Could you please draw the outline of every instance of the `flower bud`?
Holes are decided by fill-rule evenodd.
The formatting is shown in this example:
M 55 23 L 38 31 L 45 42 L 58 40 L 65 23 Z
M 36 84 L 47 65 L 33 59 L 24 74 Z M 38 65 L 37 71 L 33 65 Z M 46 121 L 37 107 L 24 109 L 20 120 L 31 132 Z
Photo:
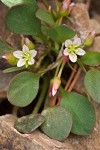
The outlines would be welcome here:
M 34 43 L 32 41 L 27 38 L 22 37 L 22 45 L 24 45 L 25 44 L 29 49 L 30 50 L 34 49 L 35 47 Z
M 16 65 L 18 60 L 15 58 L 13 54 L 6 54 L 1 57 L 7 60 L 9 64 L 14 65 Z
M 56 94 L 59 87 L 61 83 L 61 81 L 59 77 L 57 77 L 53 78 L 50 82 L 50 86 L 49 95 L 51 96 L 55 96 L 55 94 Z
M 91 46 L 93 44 L 95 36 L 95 31 L 91 32 L 90 32 L 84 41 L 84 45 L 87 46 Z
M 75 4 L 70 2 L 72 1 L 70 0 L 64 0 L 61 6 L 60 11 L 60 15 L 62 16 L 66 16 L 70 14 L 68 13 L 70 13 L 72 9 Z

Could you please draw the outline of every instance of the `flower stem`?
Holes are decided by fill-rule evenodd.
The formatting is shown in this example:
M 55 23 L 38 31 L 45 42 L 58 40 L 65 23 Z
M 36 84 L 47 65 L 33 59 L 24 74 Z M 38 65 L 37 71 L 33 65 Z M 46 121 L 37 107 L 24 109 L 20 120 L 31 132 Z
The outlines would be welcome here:
M 55 106 L 58 94 L 56 92 L 56 95 L 52 97 L 51 98 L 49 102 L 49 106 Z
M 60 60 L 55 73 L 55 77 L 58 75 L 59 69 L 61 65 L 62 61 L 62 59 Z
M 58 0 L 55 0 L 56 8 L 57 13 L 59 10 L 59 4 Z
M 50 98 L 48 94 L 45 99 L 44 105 L 44 109 L 49 106 L 49 102 Z
M 57 25 L 61 25 L 63 19 L 62 15 L 61 18 L 60 16 L 56 22 Z
M 83 64 L 79 58 L 77 61 L 80 67 L 84 72 L 85 74 L 87 72 Z
M 16 116 L 17 116 L 17 114 L 19 107 L 15 106 L 14 105 L 12 112 L 13 115 Z
M 59 79 L 60 78 L 65 64 L 65 61 L 63 61 L 59 72 L 58 75 Z
M 47 77 L 45 77 L 43 86 L 40 96 L 36 105 L 32 113 L 33 114 L 37 114 L 44 100 L 46 93 L 47 93 L 48 83 Z
M 48 9 L 49 6 L 46 0 L 42 0 L 43 3 L 46 8 Z

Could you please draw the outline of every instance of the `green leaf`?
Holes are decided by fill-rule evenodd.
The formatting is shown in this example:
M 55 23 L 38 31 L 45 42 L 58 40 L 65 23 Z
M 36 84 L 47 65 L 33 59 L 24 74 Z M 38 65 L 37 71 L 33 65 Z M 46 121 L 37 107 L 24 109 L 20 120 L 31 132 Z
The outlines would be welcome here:
M 23 72 L 14 77 L 9 86 L 8 91 L 8 98 L 9 102 L 16 106 L 23 107 L 27 106 L 28 105 L 33 101 L 36 96 L 38 92 L 39 84 L 39 75 L 31 73 L 32 72 Z
M 100 103 L 100 71 L 96 70 L 91 70 L 87 72 L 84 80 L 84 84 L 86 89 L 90 95 L 93 99 L 95 101 L 99 103 Z
M 46 11 L 39 9 L 36 13 L 36 17 L 43 21 L 44 22 L 53 26 L 54 24 L 55 26 L 55 23 L 51 14 L 46 12 Z
M 41 28 L 41 23 L 39 19 L 35 17 L 35 14 L 36 10 L 35 5 L 33 8 L 33 5 L 28 4 L 24 4 L 22 5 L 18 5 L 13 7 L 9 10 L 7 15 L 6 18 L 6 22 L 8 29 L 15 33 L 26 35 L 31 35 L 38 36 L 36 35 L 40 34 Z
M 37 9 L 37 4 L 35 0 L 1 0 L 3 3 L 9 7 L 11 7 L 18 4 L 23 3 L 29 3 L 33 4 Z
M 73 124 L 71 132 L 76 134 L 79 135 L 86 135 L 92 132 L 95 124 L 95 113 L 94 109 L 92 105 L 88 100 L 87 98 L 79 94 L 71 92 L 72 93 L 68 93 L 66 90 L 65 92 L 62 88 L 61 92 L 62 94 L 61 107 L 62 105 L 65 109 L 69 110 L 69 111 L 72 115 L 73 120 Z
M 4 70 L 3 69 L 3 73 L 9 73 L 19 71 L 25 69 L 25 67 L 10 67 L 12 68 L 8 68 Z
M 64 42 L 66 40 L 74 37 L 76 33 L 70 28 L 64 25 L 59 25 L 59 26 L 49 29 L 48 32 L 49 37 L 53 40 L 60 43 Z
M 65 140 L 68 136 L 70 132 L 72 125 L 72 119 L 71 114 L 62 107 L 55 106 L 53 107 L 49 107 L 42 111 L 42 114 L 45 118 L 45 122 L 42 124 L 41 128 L 44 133 L 50 137 L 57 140 L 61 141 Z
M 37 115 L 30 114 L 32 115 L 25 116 L 17 119 L 14 125 L 14 126 L 19 132 L 24 133 L 31 133 L 32 132 L 40 126 L 45 120 L 44 116 L 40 114 L 35 114 Z
M 0 41 L 0 55 L 3 55 L 8 53 L 12 53 L 14 51 L 12 47 L 11 47 L 3 41 L 1 39 Z
M 100 52 L 88 52 L 90 51 L 86 52 L 86 53 L 81 59 L 84 64 L 89 65 L 96 66 L 100 64 Z

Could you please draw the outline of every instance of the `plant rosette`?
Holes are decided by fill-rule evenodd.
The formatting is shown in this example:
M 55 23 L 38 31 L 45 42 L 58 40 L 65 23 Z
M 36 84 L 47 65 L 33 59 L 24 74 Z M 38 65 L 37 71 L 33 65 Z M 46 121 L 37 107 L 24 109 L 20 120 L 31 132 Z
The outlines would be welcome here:
M 96 119 L 94 108 L 91 102 L 93 100 L 98 103 L 100 103 L 100 71 L 98 66 L 100 65 L 100 53 L 95 51 L 88 51 L 87 47 L 91 45 L 94 41 L 95 35 L 94 31 L 90 32 L 86 31 L 86 34 L 82 35 L 80 30 L 77 34 L 77 32 L 66 24 L 62 24 L 68 19 L 72 20 L 69 15 L 74 6 L 71 0 L 64 0 L 61 2 L 55 1 L 56 10 L 51 6 L 48 1 L 43 0 L 43 4 L 46 9 L 41 8 L 36 0 L 1 0 L 9 9 L 5 19 L 7 27 L 12 33 L 19 34 L 22 38 L 20 46 L 22 50 L 17 50 L 13 47 L 9 46 L 7 43 L 0 39 L 0 56 L 4 59 L 9 63 L 10 67 L 4 70 L 3 69 L 3 73 L 17 72 L 17 75 L 15 75 L 9 84 L 7 95 L 8 101 L 15 106 L 20 107 L 24 107 L 30 104 L 35 100 L 35 105 L 32 112 L 29 116 L 25 116 L 17 120 L 14 126 L 19 132 L 24 133 L 28 133 L 33 132 L 36 128 L 40 127 L 43 132 L 50 137 L 56 140 L 62 141 L 66 139 L 71 132 L 77 135 L 87 135 L 93 132 L 94 127 Z M 75 84 L 79 78 L 80 72 L 84 73 L 84 89 L 86 91 L 82 94 L 78 94 L 77 91 L 72 91 Z M 88 93 L 84 96 L 85 92 Z

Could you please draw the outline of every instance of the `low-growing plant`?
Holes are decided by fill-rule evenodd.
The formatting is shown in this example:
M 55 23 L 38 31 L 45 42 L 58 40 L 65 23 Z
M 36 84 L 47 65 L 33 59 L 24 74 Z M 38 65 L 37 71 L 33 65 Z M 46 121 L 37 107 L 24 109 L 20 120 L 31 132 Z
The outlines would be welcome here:
M 61 141 L 65 140 L 68 136 L 70 132 L 79 135 L 85 135 L 89 134 L 93 131 L 95 124 L 96 119 L 94 107 L 91 103 L 92 98 L 96 102 L 100 103 L 100 73 L 99 69 L 100 59 L 100 53 L 95 51 L 88 51 L 88 47 L 92 45 L 94 41 L 95 35 L 95 31 L 89 32 L 87 31 L 83 36 L 80 32 L 76 32 L 74 28 L 67 26 L 67 20 L 72 24 L 74 23 L 71 18 L 70 14 L 75 4 L 70 2 L 72 0 L 64 0 L 61 2 L 55 0 L 55 8 L 52 7 L 47 0 L 42 0 L 43 7 L 37 2 L 34 0 L 0 0 L 9 7 L 6 17 L 6 23 L 7 27 L 10 31 L 21 35 L 22 41 L 21 40 L 22 50 L 15 50 L 15 48 L 10 46 L 2 40 L 0 40 L 0 54 L 2 58 L 6 59 L 11 66 L 3 71 L 5 73 L 14 72 L 18 72 L 16 76 L 12 79 L 9 85 L 7 96 L 10 103 L 18 107 L 24 107 L 28 105 L 35 99 L 37 102 L 33 110 L 32 114 L 23 117 L 18 119 L 15 123 L 15 127 L 19 132 L 24 133 L 29 133 L 36 129 L 36 128 L 40 126 L 42 131 L 47 135 L 52 138 Z M 82 71 L 85 76 L 84 81 L 84 87 L 85 91 L 84 96 L 75 92 L 71 92 L 78 78 L 80 80 L 79 76 Z M 40 108 L 43 110 L 40 113 Z

